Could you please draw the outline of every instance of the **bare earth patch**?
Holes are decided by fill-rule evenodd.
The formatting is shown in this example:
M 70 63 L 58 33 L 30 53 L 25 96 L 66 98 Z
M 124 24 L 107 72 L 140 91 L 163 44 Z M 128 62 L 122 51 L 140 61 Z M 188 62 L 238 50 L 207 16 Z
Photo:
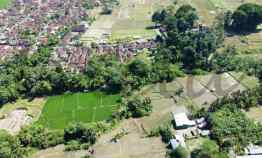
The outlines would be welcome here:
M 195 77 L 188 76 L 190 77 L 180 78 L 178 78 L 177 81 L 179 83 L 183 86 L 184 91 L 184 95 L 188 96 L 190 98 L 198 105 L 206 104 L 207 103 L 209 104 L 216 100 L 217 98 L 214 93 L 213 93 L 208 89 L 207 88 L 205 84 L 201 84 Z
M 32 158 L 81 158 L 79 157 L 84 156 L 89 153 L 87 152 L 89 151 L 81 151 L 64 152 L 64 145 L 58 145 L 58 146 L 51 148 L 45 149 L 47 150 L 42 150 L 38 152 L 34 155 L 33 154 Z
M 246 112 L 248 117 L 257 121 L 262 122 L 262 107 L 254 107 L 256 108 L 252 108 L 247 112 Z
M 166 151 L 166 147 L 159 138 L 149 138 L 145 137 L 145 135 L 140 125 L 137 121 L 137 120 L 130 119 L 125 121 L 121 123 L 120 127 L 113 131 L 101 137 L 98 142 L 94 147 L 95 151 L 95 153 L 94 157 L 97 158 L 164 158 L 165 156 Z M 110 140 L 114 137 L 113 136 L 120 132 L 123 129 L 128 130 L 129 134 L 123 137 L 117 142 L 113 142 Z
M 34 100 L 30 101 L 29 101 L 25 99 L 20 99 L 18 100 L 14 103 L 10 103 L 3 105 L 3 106 L 0 110 L 0 129 L 2 129 L 6 130 L 12 134 L 14 134 L 18 133 L 23 126 L 28 124 L 32 122 L 33 121 L 37 120 L 40 115 L 40 114 L 45 102 L 45 98 L 35 98 Z
M 216 95 L 217 97 L 221 97 L 231 93 L 239 90 L 241 91 L 245 89 L 245 87 L 240 83 L 232 76 L 228 73 L 224 73 L 222 74 L 211 74 L 203 76 L 198 76 L 196 77 L 199 82 L 203 85 L 210 91 Z M 241 79 L 241 78 L 242 77 L 238 78 Z
M 32 120 L 32 117 L 28 116 L 27 114 L 27 110 L 23 109 L 19 109 L 12 111 L 10 114 L 6 115 L 6 117 L 0 120 L 0 129 L 6 130 L 7 131 L 12 134 L 15 134 L 20 131 L 20 130 L 24 125 L 28 125 Z

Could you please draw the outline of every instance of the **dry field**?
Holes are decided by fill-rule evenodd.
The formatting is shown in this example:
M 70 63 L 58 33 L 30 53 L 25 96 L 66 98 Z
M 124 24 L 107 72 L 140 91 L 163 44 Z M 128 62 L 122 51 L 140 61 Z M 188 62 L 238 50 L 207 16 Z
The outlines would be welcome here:
M 94 157 L 97 158 L 163 158 L 165 157 L 166 149 L 166 145 L 162 143 L 162 141 L 158 138 L 149 138 L 145 137 L 145 134 L 143 130 L 137 120 L 130 119 L 125 121 L 121 123 L 120 127 L 113 131 L 101 137 L 98 142 L 94 147 L 95 151 L 96 151 Z M 122 130 L 123 129 L 124 129 L 128 131 L 130 133 L 125 136 L 121 138 L 118 142 L 112 142 L 111 139 L 118 133 Z
M 89 151 L 76 151 L 68 152 L 64 152 L 64 145 L 58 145 L 58 146 L 51 148 L 47 148 L 49 149 L 42 150 L 31 156 L 33 158 L 81 158 L 79 157 L 84 156 L 89 153 L 87 152 Z
M 4 119 L 0 119 L 0 129 L 6 130 L 7 131 L 11 134 L 15 134 L 19 132 L 22 127 L 31 123 L 33 118 L 27 115 L 27 110 L 21 109 L 17 109 L 8 114 Z
M 28 124 L 38 119 L 40 115 L 42 109 L 45 102 L 45 99 L 41 98 L 37 98 L 31 101 L 25 100 L 18 100 L 17 102 L 13 103 L 9 103 L 3 106 L 0 110 L 0 129 L 4 129 L 13 134 L 17 133 L 23 126 Z
M 81 40 L 85 42 L 96 41 L 100 42 L 101 41 L 105 41 L 109 39 L 113 41 L 124 38 L 137 38 L 141 37 L 145 38 L 150 37 L 154 37 L 157 33 L 153 30 L 149 30 L 145 28 L 152 25 L 151 18 L 153 12 L 170 4 L 171 4 L 171 0 L 120 0 L 120 5 L 114 9 L 112 15 L 97 15 L 96 20 L 91 26 L 87 32 L 82 36 Z
M 253 3 L 262 4 L 262 0 L 178 0 L 178 3 L 179 5 L 184 4 L 189 4 L 196 8 L 200 16 L 200 21 L 205 24 L 212 24 L 212 22 L 217 14 L 223 11 L 229 10 L 233 11 L 234 10 L 239 6 L 244 3 L 249 3 L 249 2 Z
M 104 135 L 99 138 L 97 143 L 92 147 L 95 151 L 93 157 L 96 158 L 165 158 L 166 150 L 166 145 L 161 142 L 160 138 L 149 138 L 145 137 L 145 133 L 137 121 L 138 120 L 129 119 L 129 120 L 122 121 L 118 127 L 109 133 Z M 88 151 L 64 152 L 64 146 L 60 145 L 54 148 L 51 148 L 37 152 L 32 158 L 79 158 L 80 156 L 87 155 Z M 127 132 L 128 130 L 128 134 L 124 136 L 117 142 L 113 142 L 112 140 L 116 134 L 120 133 L 124 128 Z
M 233 11 L 234 10 L 239 6 L 242 4 L 251 2 L 252 3 L 262 4 L 262 0 L 180 0 L 178 4 L 190 4 L 196 8 L 200 16 L 200 21 L 205 24 L 210 25 L 212 24 L 214 20 L 216 15 L 222 12 L 229 10 Z M 243 36 L 237 35 L 231 37 L 227 37 L 224 43 L 227 47 L 227 45 L 234 45 L 240 53 L 244 53 L 247 54 L 252 52 L 254 54 L 260 54 L 261 56 L 262 48 L 262 32 L 258 30 L 258 32 Z
M 255 120 L 256 121 L 257 121 L 262 123 L 262 107 L 255 107 L 257 108 L 252 108 L 247 112 L 246 112 L 248 117 Z

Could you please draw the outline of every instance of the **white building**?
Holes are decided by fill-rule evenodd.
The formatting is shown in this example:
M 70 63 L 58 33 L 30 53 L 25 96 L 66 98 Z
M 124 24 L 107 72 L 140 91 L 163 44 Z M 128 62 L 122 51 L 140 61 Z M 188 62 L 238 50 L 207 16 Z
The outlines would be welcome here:
M 181 128 L 185 128 L 192 127 L 196 125 L 195 121 L 193 121 L 189 120 L 186 114 L 187 113 L 176 113 L 178 114 L 172 113 L 174 121 L 175 121 L 176 128 L 181 129 Z

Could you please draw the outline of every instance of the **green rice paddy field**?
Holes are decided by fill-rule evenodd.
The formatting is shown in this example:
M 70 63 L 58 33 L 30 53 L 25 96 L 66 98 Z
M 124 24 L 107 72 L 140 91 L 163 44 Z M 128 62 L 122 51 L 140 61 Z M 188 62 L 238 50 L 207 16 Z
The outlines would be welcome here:
M 9 4 L 10 6 L 11 1 L 12 0 L 0 0 L 0 9 L 6 8 Z
M 113 112 L 117 110 L 118 106 L 118 102 L 120 99 L 120 95 L 107 95 L 101 92 L 93 92 L 91 93 L 80 93 L 68 94 L 57 96 L 53 96 L 48 99 L 42 111 L 42 113 L 38 122 L 46 127 L 54 129 L 63 129 L 69 124 L 73 122 L 84 122 L 86 123 L 100 121 L 108 119 L 112 114 Z

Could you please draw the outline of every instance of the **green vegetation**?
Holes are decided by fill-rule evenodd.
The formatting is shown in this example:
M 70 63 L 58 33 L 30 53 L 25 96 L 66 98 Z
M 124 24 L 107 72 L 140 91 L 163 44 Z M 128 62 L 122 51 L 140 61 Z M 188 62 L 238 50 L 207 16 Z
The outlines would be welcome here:
M 75 123 L 77 124 L 72 124 L 65 128 L 64 133 L 64 139 L 67 145 L 65 150 L 69 151 L 72 150 L 79 150 L 80 148 L 84 148 L 88 149 L 90 145 L 92 145 L 96 142 L 97 136 L 97 135 L 96 131 L 92 128 L 80 123 Z
M 240 72 L 244 72 L 249 75 L 253 75 L 254 76 L 259 77 L 260 73 L 262 69 L 261 59 L 257 59 L 252 57 L 246 57 L 244 58 L 240 56 L 238 56 L 236 51 L 235 47 L 227 47 L 223 52 L 214 54 L 212 61 L 212 67 L 215 71 L 220 72 L 233 71 Z
M 153 20 L 162 25 L 161 27 L 165 28 L 166 32 L 162 32 L 161 36 L 157 38 L 161 43 L 159 48 L 154 52 L 153 56 L 156 63 L 170 63 L 175 64 L 182 63 L 183 68 L 187 71 L 192 73 L 196 69 L 210 70 L 210 63 L 209 58 L 216 50 L 219 46 L 222 41 L 221 40 L 222 27 L 218 24 L 214 28 L 210 28 L 201 26 L 194 28 L 198 17 L 196 9 L 189 5 L 182 5 L 176 12 L 175 14 L 163 10 L 163 11 L 154 14 Z
M 13 136 L 8 134 L 8 133 L 4 131 L 0 131 L 0 158 L 18 158 L 16 157 L 25 158 L 26 156 L 26 150 L 21 148 L 20 147 L 21 144 L 19 142 L 17 138 Z
M 251 3 L 246 3 L 237 8 L 237 9 L 232 15 L 232 26 L 233 30 L 237 32 L 245 32 L 254 31 L 258 28 L 256 27 L 262 23 L 262 5 L 255 4 Z
M 63 130 L 51 130 L 37 124 L 31 126 L 25 127 L 20 131 L 18 135 L 14 136 L 9 135 L 4 131 L 0 131 L 0 158 L 26 158 L 31 155 L 31 153 L 37 149 L 44 149 L 58 145 L 64 143 L 66 146 L 65 150 L 71 151 L 72 150 L 84 149 L 88 149 L 91 145 L 95 143 L 97 138 L 97 135 L 104 131 L 107 127 L 101 123 L 93 124 L 89 124 L 75 123 L 71 124 Z
M 0 0 L 0 9 L 4 9 L 10 5 L 11 4 L 11 0 Z
M 192 152 L 191 155 L 192 158 L 228 158 L 227 154 L 222 152 L 219 150 L 219 146 L 216 143 L 216 142 L 209 140 L 205 140 L 200 147 Z
M 148 116 L 152 111 L 151 99 L 149 98 L 142 99 L 144 100 L 138 98 L 134 98 L 134 99 L 128 101 L 127 106 L 126 112 L 127 114 L 126 113 L 127 116 L 138 117 Z
M 239 153 L 243 152 L 243 148 L 247 146 L 249 143 L 260 144 L 261 144 L 262 131 L 261 133 L 261 131 L 262 125 L 258 123 L 258 124 L 254 123 L 252 120 L 248 119 L 244 113 L 240 110 L 229 104 L 211 114 L 209 119 L 211 126 L 212 133 L 212 137 L 216 140 L 217 140 L 220 146 L 226 149 L 233 147 L 234 150 Z
M 171 151 L 170 155 L 169 153 L 170 158 L 188 158 L 189 153 L 188 153 L 187 149 L 181 146 L 177 147 L 175 150 Z
M 61 131 L 50 130 L 40 125 L 33 125 L 22 129 L 17 136 L 19 140 L 19 141 L 23 147 L 32 147 L 40 149 L 46 149 L 46 148 L 54 146 L 58 144 L 62 144 L 64 141 L 63 136 L 63 132 Z
M 160 126 L 158 128 L 151 130 L 148 136 L 150 137 L 161 136 L 162 141 L 167 144 L 171 141 L 169 140 L 175 137 L 174 136 L 171 129 L 172 128 L 169 123 L 168 125 Z
M 46 127 L 54 129 L 62 129 L 69 125 L 72 122 L 84 122 L 86 123 L 100 121 L 109 119 L 114 112 L 116 112 L 120 99 L 120 95 L 108 95 L 101 92 L 91 92 L 89 93 L 75 93 L 49 97 L 43 109 L 42 114 L 38 122 Z
M 212 27 L 197 25 L 199 17 L 196 9 L 189 5 L 183 5 L 175 11 L 171 8 L 158 11 L 153 14 L 152 20 L 156 23 L 155 27 L 159 27 L 160 35 L 156 37 L 160 46 L 152 52 L 147 61 L 137 57 L 123 64 L 113 55 L 92 56 L 83 73 L 66 72 L 60 66 L 54 67 L 48 66 L 51 53 L 59 42 L 57 36 L 49 37 L 48 44 L 39 48 L 37 52 L 31 56 L 19 55 L 2 62 L 0 72 L 0 105 L 22 97 L 29 98 L 59 94 L 64 94 L 49 97 L 37 124 L 24 128 L 16 137 L 0 132 L 0 157 L 25 157 L 31 148 L 42 149 L 64 143 L 67 151 L 82 149 L 87 149 L 96 142 L 97 137 L 111 127 L 114 122 L 123 118 L 148 116 L 153 111 L 150 98 L 139 98 L 129 99 L 122 105 L 119 113 L 117 105 L 121 95 L 128 97 L 133 91 L 151 83 L 162 81 L 171 81 L 185 72 L 190 73 L 200 73 L 214 70 L 218 72 L 233 71 L 243 71 L 262 80 L 262 61 L 248 58 L 238 58 L 235 48 L 229 48 L 217 54 L 217 51 L 224 39 L 224 21 L 218 18 Z M 227 158 L 225 152 L 231 147 L 240 154 L 249 143 L 262 145 L 262 125 L 248 118 L 243 111 L 258 106 L 261 102 L 261 87 L 241 92 L 236 92 L 229 97 L 225 97 L 213 103 L 209 109 L 192 109 L 192 117 L 206 117 L 208 121 L 208 127 L 212 133 L 211 138 L 215 141 L 204 141 L 200 147 L 192 152 L 192 158 Z M 253 13 L 249 9 L 259 7 L 250 4 L 241 6 L 232 16 L 228 14 L 227 24 L 231 25 L 230 19 L 235 29 L 252 31 L 260 19 L 255 17 L 251 28 L 244 23 L 249 22 L 254 13 L 260 15 L 260 11 Z M 173 136 L 171 128 L 162 126 L 150 135 L 161 135 L 163 142 L 168 143 Z M 182 147 L 170 153 L 171 157 L 186 157 L 187 153 Z M 104 10 L 108 13 L 112 12 L 111 6 L 105 6 Z M 236 28 L 239 24 L 243 24 L 243 28 Z M 87 5 L 86 9 L 94 7 Z M 82 93 L 88 89 L 89 93 Z M 242 21 L 242 16 L 247 19 Z M 102 122 L 98 121 L 111 120 Z

